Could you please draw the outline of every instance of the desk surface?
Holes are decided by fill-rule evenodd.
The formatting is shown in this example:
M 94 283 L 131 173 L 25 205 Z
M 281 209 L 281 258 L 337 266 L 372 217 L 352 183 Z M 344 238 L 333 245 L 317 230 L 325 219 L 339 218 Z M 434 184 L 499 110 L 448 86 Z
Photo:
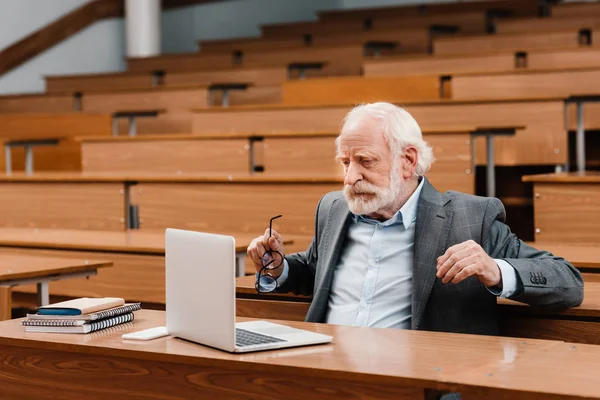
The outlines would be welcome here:
M 163 230 L 157 231 L 100 231 L 53 229 L 11 228 L 0 228 L 0 247 L 16 247 L 96 251 L 119 252 L 164 255 L 165 251 L 165 235 Z M 236 252 L 245 252 L 251 241 L 262 232 L 254 234 L 243 233 L 231 235 L 236 238 Z M 289 244 L 293 243 L 292 237 L 286 237 L 284 244 Z
M 22 255 L 9 253 L 2 253 L 0 249 L 0 282 L 5 281 L 21 279 L 45 277 L 50 275 L 82 272 L 104 267 L 108 267 L 112 265 L 111 261 L 88 260 L 80 259 L 82 260 L 63 258 Z
M 522 177 L 522 182 L 534 182 L 557 183 L 600 183 L 600 172 L 596 171 L 587 171 L 583 172 L 559 173 L 531 175 L 526 175 Z
M 125 341 L 120 338 L 123 333 L 164 325 L 165 312 L 143 310 L 136 313 L 135 322 L 87 335 L 70 335 L 26 333 L 18 320 L 0 322 L 0 347 L 6 366 L 12 365 L 0 379 L 2 387 L 33 391 L 45 379 L 59 379 L 66 385 L 77 386 L 81 379 L 62 379 L 74 373 L 100 387 L 112 380 L 115 391 L 119 385 L 134 385 L 148 375 L 163 385 L 177 383 L 183 390 L 191 384 L 197 391 L 219 391 L 212 394 L 238 399 L 251 393 L 255 396 L 274 385 L 281 391 L 300 390 L 293 398 L 306 398 L 314 385 L 335 380 L 338 389 L 326 398 L 343 398 L 339 392 L 361 388 L 356 397 L 371 391 L 369 398 L 408 398 L 399 396 L 398 388 L 432 388 L 493 395 L 485 399 L 499 398 L 508 391 L 524 397 L 534 393 L 579 398 L 600 398 L 600 381 L 596 378 L 600 364 L 600 347 L 551 341 L 385 329 L 375 329 L 318 324 L 284 322 L 288 325 L 334 336 L 332 344 L 237 355 L 230 354 L 170 337 L 145 342 Z M 34 354 L 41 364 L 23 361 Z M 141 387 L 134 392 L 141 397 L 149 388 Z M 32 368 L 38 372 L 27 383 L 24 377 L 32 374 Z M 17 375 L 23 380 L 20 387 L 15 385 Z M 97 387 L 85 387 L 93 394 Z M 56 385 L 45 390 L 59 390 Z
M 528 242 L 528 244 L 540 250 L 546 250 L 569 261 L 577 268 L 585 271 L 585 269 L 600 269 L 600 245 L 592 243 L 586 244 L 566 244 L 546 242 Z

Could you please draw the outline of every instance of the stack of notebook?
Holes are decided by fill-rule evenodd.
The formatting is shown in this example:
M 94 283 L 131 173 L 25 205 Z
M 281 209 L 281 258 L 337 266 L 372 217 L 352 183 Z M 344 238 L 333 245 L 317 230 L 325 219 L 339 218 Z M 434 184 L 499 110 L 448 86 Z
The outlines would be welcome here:
M 50 305 L 38 307 L 35 314 L 28 314 L 26 319 L 21 322 L 27 332 L 68 333 L 88 333 L 130 322 L 135 318 L 133 312 L 142 308 L 140 303 L 125 304 L 124 300 L 120 298 L 79 298 Z

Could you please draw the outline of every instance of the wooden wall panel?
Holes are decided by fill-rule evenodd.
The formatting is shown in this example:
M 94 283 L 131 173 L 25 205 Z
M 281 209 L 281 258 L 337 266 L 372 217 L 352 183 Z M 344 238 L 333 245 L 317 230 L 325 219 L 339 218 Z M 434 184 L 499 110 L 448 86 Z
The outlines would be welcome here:
M 209 175 L 249 175 L 249 151 L 248 140 L 242 139 L 235 140 L 198 140 L 146 141 L 88 142 L 82 143 L 82 167 L 84 172 L 105 173 L 133 173 L 182 174 L 197 173 Z
M 333 77 L 300 81 L 289 81 L 283 84 L 283 103 L 287 105 L 320 105 L 357 104 L 365 102 L 385 101 L 392 102 L 440 100 L 440 80 L 438 76 L 432 75 L 424 76 L 396 77 Z
M 504 99 L 541 97 L 567 97 L 574 94 L 595 94 L 600 93 L 600 70 L 575 70 L 571 71 L 564 71 L 532 73 L 523 73 L 491 75 L 456 76 L 452 78 L 452 95 L 455 100 L 487 99 Z
M 503 51 L 519 51 L 541 49 L 545 49 L 576 48 L 580 47 L 578 31 L 549 32 L 524 34 L 486 35 L 467 37 L 449 37 L 439 38 L 434 40 L 434 54 L 439 55 L 449 55 L 470 54 Z
M 283 184 L 279 183 L 230 183 L 160 184 L 140 183 L 131 192 L 132 203 L 139 205 L 139 215 L 142 222 L 141 229 L 153 229 L 178 228 L 202 231 L 255 233 L 259 236 L 268 227 L 269 219 L 277 214 L 284 214 L 277 224 L 282 234 L 297 234 L 312 235 L 314 231 L 314 213 L 319 200 L 326 192 L 342 189 L 342 184 L 296 183 Z
M 6 227 L 26 227 L 105 230 L 121 230 L 125 229 L 124 220 L 124 185 L 119 183 L 43 183 L 37 182 L 27 183 L 5 182 L 0 184 L 0 225 Z
M 600 184 L 566 183 L 538 183 L 534 183 L 534 215 L 536 232 L 535 241 L 547 241 L 571 243 L 583 242 L 600 243 L 600 236 L 598 230 L 600 223 Z
M 119 92 L 105 92 L 99 93 L 89 92 L 84 94 L 82 100 L 83 110 L 90 112 L 100 112 L 109 113 L 118 111 L 137 110 L 160 110 L 164 109 L 173 110 L 187 110 L 193 108 L 208 107 L 208 91 L 204 88 L 183 88 L 181 89 L 158 89 L 143 91 Z

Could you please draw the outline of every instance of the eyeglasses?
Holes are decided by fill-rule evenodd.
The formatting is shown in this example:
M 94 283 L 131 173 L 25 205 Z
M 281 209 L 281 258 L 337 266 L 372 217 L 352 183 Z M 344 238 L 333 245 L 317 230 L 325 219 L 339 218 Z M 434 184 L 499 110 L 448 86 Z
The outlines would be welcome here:
M 279 268 L 283 265 L 283 256 L 280 252 L 273 250 L 267 250 L 261 258 L 262 267 L 259 272 L 257 279 L 255 283 L 255 288 L 258 293 L 267 293 L 275 291 L 278 287 L 277 281 L 271 272 Z M 272 228 L 273 220 L 283 217 L 281 214 L 270 219 L 269 226 L 269 237 L 272 237 Z

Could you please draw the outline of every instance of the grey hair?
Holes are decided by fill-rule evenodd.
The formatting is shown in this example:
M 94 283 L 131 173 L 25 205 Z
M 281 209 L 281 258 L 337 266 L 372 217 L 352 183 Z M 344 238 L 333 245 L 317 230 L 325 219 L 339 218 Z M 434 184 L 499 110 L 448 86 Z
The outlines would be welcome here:
M 382 102 L 363 104 L 358 105 L 349 112 L 344 119 L 341 132 L 336 141 L 337 149 L 339 153 L 340 138 L 345 129 L 357 124 L 366 116 L 368 116 L 380 122 L 384 136 L 388 143 L 391 152 L 394 157 L 398 157 L 406 146 L 411 145 L 416 147 L 418 154 L 418 160 L 416 170 L 417 176 L 423 176 L 429 169 L 434 160 L 433 152 L 430 146 L 423 140 L 421 130 L 416 120 L 405 110 L 390 103 Z

